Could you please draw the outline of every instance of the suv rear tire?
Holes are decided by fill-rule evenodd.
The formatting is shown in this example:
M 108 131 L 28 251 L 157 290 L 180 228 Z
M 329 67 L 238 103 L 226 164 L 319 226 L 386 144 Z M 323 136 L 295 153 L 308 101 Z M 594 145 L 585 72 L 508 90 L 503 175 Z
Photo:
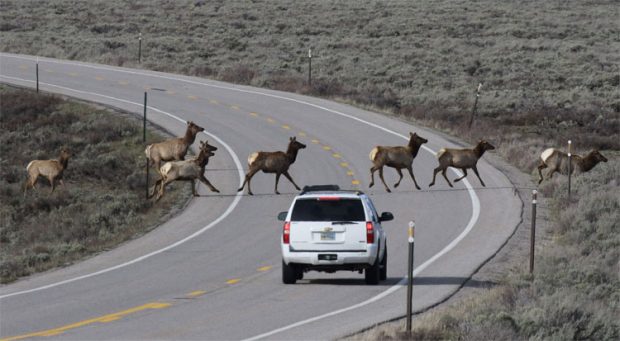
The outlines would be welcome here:
M 387 278 L 387 259 L 388 255 L 387 250 L 387 245 L 386 247 L 383 259 L 381 263 L 380 276 L 380 280 L 386 280 Z
M 366 284 L 372 285 L 376 285 L 379 283 L 381 275 L 380 270 L 381 272 L 379 259 L 378 256 L 373 265 L 365 269 L 365 280 Z
M 282 280 L 284 284 L 295 284 L 295 283 L 298 278 L 298 272 L 294 264 L 287 265 L 283 259 L 282 264 Z

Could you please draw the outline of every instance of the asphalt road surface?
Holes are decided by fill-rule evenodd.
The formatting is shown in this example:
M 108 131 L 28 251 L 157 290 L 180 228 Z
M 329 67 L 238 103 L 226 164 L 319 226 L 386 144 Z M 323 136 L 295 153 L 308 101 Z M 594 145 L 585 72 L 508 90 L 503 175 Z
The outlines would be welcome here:
M 416 221 L 414 310 L 424 309 L 446 299 L 507 240 L 519 223 L 522 204 L 507 178 L 482 158 L 478 167 L 487 187 L 483 188 L 471 171 L 467 181 L 456 183 L 452 190 L 439 175 L 436 185 L 429 190 L 433 167 L 438 166 L 434 153 L 443 147 L 459 147 L 439 133 L 392 118 L 335 102 L 293 94 L 157 72 L 42 58 L 38 59 L 41 90 L 112 106 L 142 115 L 145 90 L 148 94 L 148 119 L 180 137 L 189 119 L 206 128 L 196 140 L 206 140 L 219 148 L 207 167 L 206 176 L 222 193 L 213 193 L 201 184 L 198 198 L 193 199 L 186 210 L 144 237 L 66 268 L 40 274 L 0 287 L 0 338 L 10 340 L 26 338 L 51 340 L 264 339 L 334 339 L 406 313 L 407 226 L 410 220 Z M 250 152 L 285 150 L 291 135 L 307 145 L 289 171 L 299 186 L 314 184 L 339 184 L 342 188 L 362 190 L 370 195 L 379 211 L 392 211 L 396 220 L 382 224 L 388 233 L 388 280 L 377 286 L 364 285 L 363 273 L 341 272 L 330 274 L 311 272 L 295 285 L 282 285 L 279 241 L 283 224 L 275 219 L 278 212 L 286 210 L 297 191 L 283 176 L 279 188 L 281 195 L 273 195 L 274 175 L 257 174 L 252 181 L 253 197 L 237 193 Z M 375 186 L 369 189 L 369 152 L 375 145 L 405 145 L 410 131 L 429 139 L 414 161 L 414 173 L 423 190 L 417 191 L 406 173 L 400 187 L 387 194 L 377 176 Z M 35 88 L 36 57 L 0 54 L 0 82 Z M 391 188 L 397 179 L 395 170 L 386 168 L 385 177 Z M 448 172 L 450 179 L 456 178 L 457 172 Z

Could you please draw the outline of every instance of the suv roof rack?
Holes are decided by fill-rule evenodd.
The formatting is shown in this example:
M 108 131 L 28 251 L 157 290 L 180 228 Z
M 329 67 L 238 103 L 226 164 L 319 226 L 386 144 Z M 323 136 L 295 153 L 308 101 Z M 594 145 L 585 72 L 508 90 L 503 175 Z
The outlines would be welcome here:
M 302 195 L 311 192 L 321 192 L 334 191 L 349 192 L 353 192 L 359 194 L 365 194 L 360 190 L 342 190 L 338 185 L 332 184 L 328 184 L 330 185 L 318 185 L 304 186 L 300 194 Z

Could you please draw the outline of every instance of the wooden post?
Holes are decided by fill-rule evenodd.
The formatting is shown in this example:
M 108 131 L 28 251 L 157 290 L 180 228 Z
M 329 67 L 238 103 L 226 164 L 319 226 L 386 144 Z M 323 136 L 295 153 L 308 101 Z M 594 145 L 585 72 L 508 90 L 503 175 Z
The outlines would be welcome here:
M 571 186 L 572 168 L 572 156 L 571 151 L 572 141 L 568 139 L 568 201 L 570 205 L 571 197 Z
M 407 333 L 411 334 L 412 326 L 412 297 L 413 275 L 414 249 L 414 243 L 415 223 L 412 221 L 409 222 L 408 237 L 409 248 L 408 263 L 408 276 L 407 299 L 407 323 L 406 325 Z
M 529 266 L 530 274 L 532 274 L 534 269 L 534 264 L 535 242 L 536 219 L 537 194 L 537 191 L 533 189 L 532 196 L 532 212 L 531 227 L 530 250 L 530 261 Z
M 311 53 L 311 49 L 309 49 L 308 54 L 309 62 L 308 79 L 308 85 L 311 86 L 311 70 L 312 72 L 311 65 L 311 61 L 312 57 Z
M 472 124 L 473 124 L 474 118 L 476 112 L 479 95 L 482 85 L 482 83 L 479 83 L 476 93 L 475 101 L 474 104 L 470 118 L 469 125 L 468 123 L 468 128 L 471 128 Z

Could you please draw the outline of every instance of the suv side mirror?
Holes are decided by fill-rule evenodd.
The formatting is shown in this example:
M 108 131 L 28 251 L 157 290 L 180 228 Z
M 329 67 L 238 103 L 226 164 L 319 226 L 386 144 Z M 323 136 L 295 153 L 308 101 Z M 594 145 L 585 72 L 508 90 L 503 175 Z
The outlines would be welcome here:
M 394 219 L 393 214 L 390 212 L 383 212 L 380 217 L 379 220 L 381 222 L 386 221 L 390 221 Z
M 279 221 L 283 221 L 285 220 L 288 213 L 288 212 L 284 211 L 286 212 L 280 212 L 277 217 L 277 218 Z

